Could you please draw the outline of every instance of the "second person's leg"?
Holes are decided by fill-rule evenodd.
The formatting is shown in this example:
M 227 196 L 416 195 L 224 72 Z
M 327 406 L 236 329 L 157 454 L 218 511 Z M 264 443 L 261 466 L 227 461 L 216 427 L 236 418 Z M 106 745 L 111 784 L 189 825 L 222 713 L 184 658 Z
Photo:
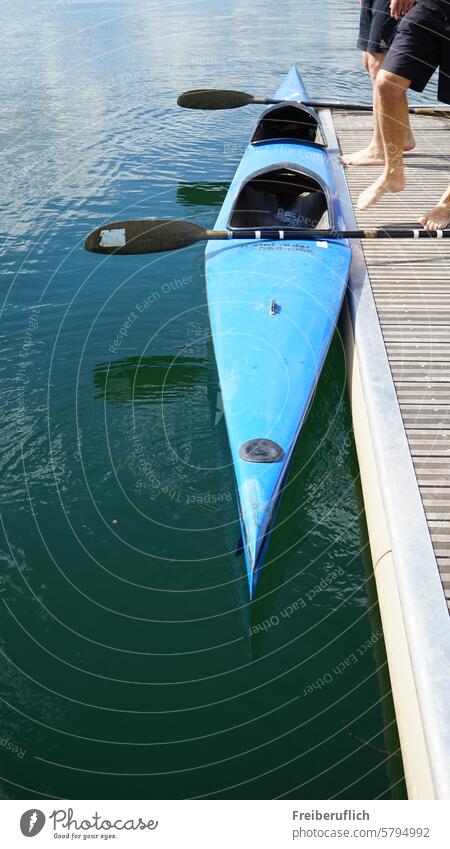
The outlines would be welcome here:
M 358 200 L 358 209 L 364 210 L 376 203 L 387 192 L 395 193 L 403 190 L 405 186 L 405 180 L 403 164 L 403 157 L 404 147 L 409 125 L 408 120 L 409 115 L 408 110 L 407 91 L 412 81 L 382 69 L 378 77 L 376 85 L 376 95 L 378 99 L 378 111 L 384 148 L 385 166 L 382 174 L 369 188 L 362 192 Z
M 360 18 L 360 30 L 358 45 L 363 51 L 362 57 L 364 66 L 370 75 L 373 89 L 373 118 L 374 130 L 372 139 L 367 147 L 342 157 L 343 164 L 364 166 L 368 165 L 379 166 L 384 164 L 384 150 L 380 127 L 378 108 L 379 108 L 376 90 L 376 80 L 388 50 L 394 38 L 397 28 L 397 22 L 390 14 L 390 0 L 363 0 Z M 409 122 L 408 114 L 408 130 L 405 140 L 405 150 L 410 151 L 416 146 Z

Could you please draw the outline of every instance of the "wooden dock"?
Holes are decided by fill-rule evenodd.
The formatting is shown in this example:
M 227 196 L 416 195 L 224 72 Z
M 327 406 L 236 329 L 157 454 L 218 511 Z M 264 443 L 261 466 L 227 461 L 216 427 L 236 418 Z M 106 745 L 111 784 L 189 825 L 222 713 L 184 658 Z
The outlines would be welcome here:
M 406 241 L 363 242 L 362 246 L 391 370 L 447 604 L 450 608 L 450 241 L 434 241 L 429 243 Z M 387 225 L 417 224 L 418 216 L 436 203 L 450 180 L 450 119 L 411 115 L 411 122 L 417 143 L 416 149 L 405 156 L 407 187 L 403 193 L 383 198 L 378 205 L 362 214 L 355 209 L 358 194 L 381 172 L 377 167 L 347 167 L 346 175 L 358 225 L 362 228 Z M 347 153 L 366 146 L 371 138 L 372 120 L 370 114 L 333 112 L 333 119 L 342 152 Z
M 448 711 L 450 695 L 450 622 L 448 611 L 450 580 L 450 244 L 446 241 L 352 241 L 352 263 L 343 315 L 343 327 L 353 424 L 372 558 L 409 799 L 450 799 L 450 725 Z M 356 211 L 357 194 L 380 174 L 380 168 L 347 167 L 344 175 L 339 156 L 367 145 L 372 133 L 370 114 L 322 111 L 321 119 L 348 229 L 395 225 L 417 226 L 418 216 L 436 203 L 450 178 L 450 120 L 440 117 L 412 116 L 418 146 L 406 159 L 407 189 L 402 193 L 382 198 L 379 204 L 364 214 Z

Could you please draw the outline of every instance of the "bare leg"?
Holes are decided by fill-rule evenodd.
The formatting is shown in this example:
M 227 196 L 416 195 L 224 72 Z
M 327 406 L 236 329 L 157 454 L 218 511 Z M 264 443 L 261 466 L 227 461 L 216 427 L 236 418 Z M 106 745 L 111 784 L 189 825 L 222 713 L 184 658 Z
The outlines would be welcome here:
M 384 149 L 385 161 L 385 167 L 381 176 L 367 189 L 361 193 L 358 202 L 358 209 L 363 210 L 378 202 L 383 195 L 388 192 L 401 192 L 405 186 L 405 180 L 403 166 L 403 155 L 405 140 L 408 129 L 408 105 L 406 93 L 411 81 L 398 75 L 381 70 L 376 80 L 376 95 L 379 99 L 378 104 L 378 111 Z
M 373 109 L 374 131 L 372 139 L 368 147 L 350 154 L 344 155 L 341 159 L 344 164 L 364 166 L 370 165 L 377 166 L 384 165 L 385 161 L 384 150 L 378 111 L 379 107 L 376 85 L 376 80 L 385 56 L 383 53 L 363 53 L 363 64 L 368 71 L 371 77 L 373 89 Z M 407 121 L 408 131 L 405 140 L 405 150 L 409 151 L 415 148 L 415 142 L 409 122 L 409 112 Z
M 434 208 L 420 216 L 419 220 L 423 225 L 425 230 L 438 230 L 447 228 L 450 223 L 450 184 L 439 202 Z

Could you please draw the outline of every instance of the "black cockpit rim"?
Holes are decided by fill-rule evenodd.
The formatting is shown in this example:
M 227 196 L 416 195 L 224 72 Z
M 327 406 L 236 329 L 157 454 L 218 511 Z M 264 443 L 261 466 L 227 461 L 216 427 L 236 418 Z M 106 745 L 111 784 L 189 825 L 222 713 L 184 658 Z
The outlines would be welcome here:
M 230 230 L 275 228 L 282 229 L 288 233 L 289 229 L 314 228 L 320 223 L 321 229 L 333 228 L 335 224 L 333 204 L 327 186 L 316 173 L 305 167 L 290 163 L 280 163 L 270 165 L 251 174 L 241 186 L 234 200 L 227 226 Z
M 303 143 L 307 142 L 321 147 L 326 147 L 319 119 L 315 112 L 299 104 L 291 103 L 274 105 L 263 113 L 256 127 L 251 140 L 251 145 L 257 145 L 287 141 L 291 143 Z

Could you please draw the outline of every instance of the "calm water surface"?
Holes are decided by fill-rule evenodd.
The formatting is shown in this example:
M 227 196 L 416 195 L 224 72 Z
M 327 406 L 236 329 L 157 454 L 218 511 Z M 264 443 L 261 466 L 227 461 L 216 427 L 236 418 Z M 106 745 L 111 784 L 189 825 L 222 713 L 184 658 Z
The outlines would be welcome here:
M 1 637 L 0 792 L 4 798 L 49 797 L 80 798 L 367 798 L 403 796 L 404 789 L 382 637 L 373 585 L 345 383 L 345 367 L 340 336 L 336 334 L 298 450 L 255 603 L 249 606 L 243 557 L 235 552 L 239 536 L 236 501 L 207 317 L 202 245 L 170 255 L 112 258 L 90 256 L 81 249 L 85 234 L 103 221 L 149 215 L 183 217 L 211 226 L 259 111 L 185 113 L 175 106 L 178 93 L 191 87 L 235 87 L 270 96 L 293 61 L 298 61 L 312 96 L 368 99 L 369 89 L 354 47 L 359 6 L 354 0 L 285 0 L 282 17 L 273 2 L 234 0 L 181 0 L 164 4 L 143 0 L 63 0 L 50 3 L 19 0 L 2 6 L 1 147 L 1 470 L 2 522 L 0 592 Z

